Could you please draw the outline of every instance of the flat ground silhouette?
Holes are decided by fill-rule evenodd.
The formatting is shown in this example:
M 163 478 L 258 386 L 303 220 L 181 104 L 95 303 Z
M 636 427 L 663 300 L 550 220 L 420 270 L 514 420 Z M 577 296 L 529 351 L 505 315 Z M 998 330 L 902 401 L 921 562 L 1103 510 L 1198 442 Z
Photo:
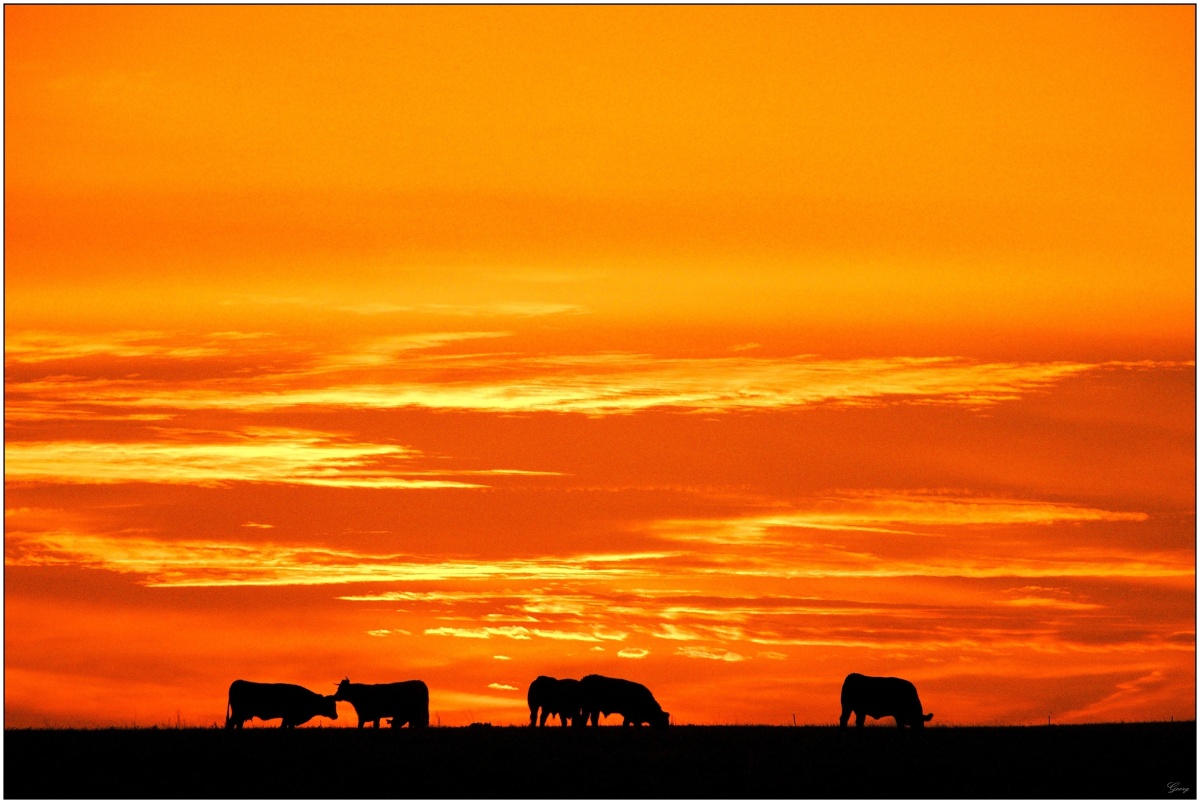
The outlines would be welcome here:
M 6 730 L 4 750 L 5 798 L 956 798 L 1147 798 L 1196 799 L 1196 722 L 1036 727 L 929 727 L 916 733 L 886 726 L 863 729 L 829 727 L 677 726 L 668 729 L 487 727 L 366 730 L 331 728 L 221 730 L 192 729 Z

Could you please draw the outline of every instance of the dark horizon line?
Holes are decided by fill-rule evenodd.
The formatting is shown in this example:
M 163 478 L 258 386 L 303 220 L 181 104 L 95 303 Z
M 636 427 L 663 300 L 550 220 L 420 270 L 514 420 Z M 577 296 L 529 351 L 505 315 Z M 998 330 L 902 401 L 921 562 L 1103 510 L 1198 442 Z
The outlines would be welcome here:
M 1172 724 L 1196 724 L 1197 718 L 1185 719 L 1170 718 L 1166 720 L 1157 719 L 1070 723 L 1002 724 L 928 724 L 924 729 L 969 729 L 1097 727 Z M 209 725 L 107 725 L 85 726 L 4 726 L 3 731 L 140 731 L 225 730 L 222 724 L 215 722 Z M 528 730 L 532 732 L 583 731 L 592 732 L 595 727 L 581 728 L 555 726 L 535 727 L 525 724 L 472 723 L 465 725 L 436 725 L 431 723 L 426 729 L 453 730 L 481 728 Z M 754 728 L 777 728 L 781 729 L 824 728 L 842 730 L 835 721 L 829 724 L 822 723 L 794 724 L 747 723 L 731 724 L 672 724 L 670 728 L 711 728 L 715 729 Z M 355 731 L 364 730 L 350 726 L 334 726 L 319 724 L 314 726 L 306 725 L 296 729 L 312 730 Z M 255 725 L 244 730 L 282 731 L 289 730 L 268 725 Z M 868 723 L 866 728 L 877 728 L 892 732 L 897 730 L 892 724 Z M 599 726 L 622 731 L 628 730 L 617 724 Z M 390 728 L 378 730 L 394 731 Z

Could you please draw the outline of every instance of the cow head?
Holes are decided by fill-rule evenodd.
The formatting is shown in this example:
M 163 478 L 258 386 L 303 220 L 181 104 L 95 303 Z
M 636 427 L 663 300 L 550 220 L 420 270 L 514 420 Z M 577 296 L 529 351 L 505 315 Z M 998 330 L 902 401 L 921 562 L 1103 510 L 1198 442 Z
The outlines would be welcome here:
M 661 711 L 657 713 L 652 714 L 649 723 L 652 726 L 658 728 L 665 728 L 669 726 L 670 722 L 670 717 L 669 712 Z
M 321 715 L 333 720 L 337 720 L 338 716 L 336 704 L 336 696 L 322 696 L 322 706 L 324 709 L 321 713 Z
M 336 700 L 347 700 L 350 684 L 348 677 L 345 677 L 338 685 L 337 690 L 333 698 Z
M 923 728 L 924 724 L 929 721 L 933 718 L 933 714 L 929 713 L 921 717 L 918 717 L 915 722 L 915 726 L 918 728 Z

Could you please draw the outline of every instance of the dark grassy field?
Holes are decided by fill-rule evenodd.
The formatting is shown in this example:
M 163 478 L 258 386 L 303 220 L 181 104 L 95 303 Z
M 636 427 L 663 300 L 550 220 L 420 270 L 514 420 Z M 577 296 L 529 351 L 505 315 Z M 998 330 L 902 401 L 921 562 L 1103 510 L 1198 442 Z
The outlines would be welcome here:
M 1043 727 L 940 727 L 914 732 L 876 726 L 860 732 L 829 727 L 683 726 L 660 732 L 647 729 L 536 729 L 512 727 L 431 728 L 421 731 L 326 729 L 224 731 L 205 729 L 7 730 L 4 745 L 4 797 L 9 798 L 796 798 L 1140 798 L 1196 799 L 1196 723 L 1186 722 Z

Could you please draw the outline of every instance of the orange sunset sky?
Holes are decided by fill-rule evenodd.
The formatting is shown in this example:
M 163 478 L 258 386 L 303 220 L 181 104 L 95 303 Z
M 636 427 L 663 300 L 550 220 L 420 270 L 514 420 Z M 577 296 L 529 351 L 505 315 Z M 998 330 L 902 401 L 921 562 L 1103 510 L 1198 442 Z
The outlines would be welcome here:
M 382 7 L 5 5 L 5 726 L 220 724 L 232 679 L 298 683 L 329 695 L 337 682 L 427 681 L 435 725 L 527 723 L 526 688 L 537 675 L 626 677 L 647 684 L 677 724 L 836 723 L 841 680 L 850 672 L 911 678 L 936 724 L 1012 724 L 1195 717 L 1195 8 L 1191 6 Z

